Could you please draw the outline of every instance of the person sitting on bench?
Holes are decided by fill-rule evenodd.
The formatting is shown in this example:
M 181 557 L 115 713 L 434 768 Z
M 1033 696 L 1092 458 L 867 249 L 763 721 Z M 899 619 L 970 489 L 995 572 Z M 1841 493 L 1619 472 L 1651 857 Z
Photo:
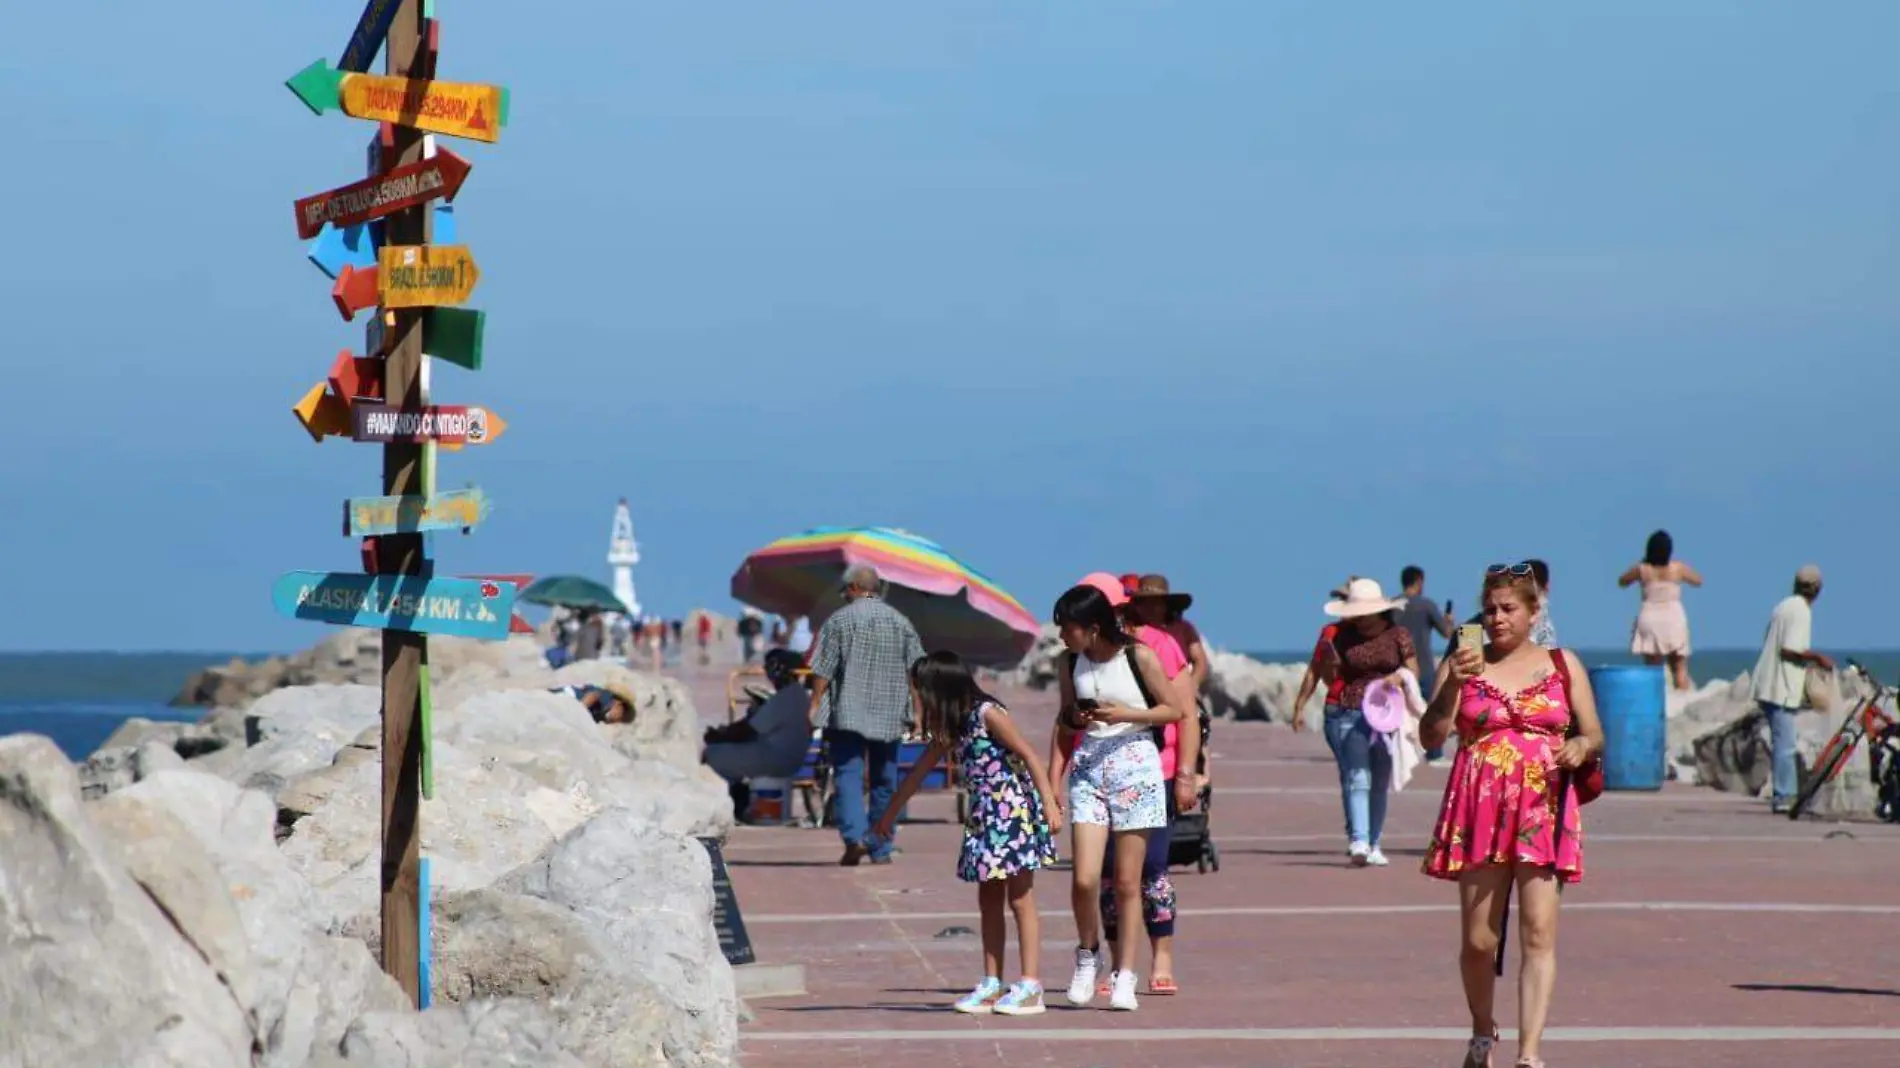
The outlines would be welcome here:
M 751 709 L 742 721 L 706 730 L 702 761 L 729 783 L 737 817 L 743 819 L 750 797 L 749 779 L 764 777 L 791 778 L 803 765 L 811 744 L 812 728 L 808 716 L 810 693 L 796 675 L 803 661 L 800 655 L 786 649 L 773 649 L 765 655 L 763 669 L 777 691 Z

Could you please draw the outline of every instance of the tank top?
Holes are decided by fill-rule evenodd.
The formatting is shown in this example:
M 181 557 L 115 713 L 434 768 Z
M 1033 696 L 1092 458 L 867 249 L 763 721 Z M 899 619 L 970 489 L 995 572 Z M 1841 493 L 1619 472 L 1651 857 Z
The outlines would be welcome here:
M 1076 699 L 1092 699 L 1101 705 L 1145 709 L 1149 707 L 1134 676 L 1128 657 L 1118 651 L 1109 661 L 1098 662 L 1083 654 L 1076 654 L 1072 677 Z M 1141 724 L 1091 722 L 1085 732 L 1089 737 L 1102 738 L 1112 737 L 1143 728 Z

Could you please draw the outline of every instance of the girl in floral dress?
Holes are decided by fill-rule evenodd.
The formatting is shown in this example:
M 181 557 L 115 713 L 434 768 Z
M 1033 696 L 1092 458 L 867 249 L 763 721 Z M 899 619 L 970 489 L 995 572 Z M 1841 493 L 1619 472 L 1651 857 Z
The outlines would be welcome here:
M 1046 1011 L 1039 980 L 1039 918 L 1033 897 L 1034 871 L 1058 859 L 1053 835 L 1060 830 L 1060 813 L 1044 763 L 1019 732 L 1005 708 L 979 688 L 966 663 L 954 652 L 940 651 L 918 659 L 909 670 L 913 701 L 928 745 L 925 753 L 897 790 L 873 833 L 882 840 L 891 837 L 895 820 L 931 769 L 954 751 L 960 780 L 968 794 L 968 810 L 958 869 L 959 879 L 978 884 L 985 978 L 954 1005 L 956 1011 L 972 1014 L 1034 1015 Z M 1019 981 L 1005 989 L 1001 979 L 1006 945 L 1005 906 L 1016 918 L 1021 970 Z
M 1554 985 L 1559 886 L 1582 879 L 1583 837 L 1577 796 L 1569 774 L 1602 749 L 1602 733 L 1587 675 L 1572 652 L 1541 647 L 1531 640 L 1542 593 L 1529 564 L 1493 566 L 1487 573 L 1481 597 L 1487 644 L 1481 649 L 1460 645 L 1441 669 L 1434 697 L 1420 725 L 1421 745 L 1442 745 L 1455 724 L 1460 743 L 1423 867 L 1427 875 L 1459 883 L 1463 930 L 1460 970 L 1474 1028 L 1464 1068 L 1489 1068 L 1498 1030 L 1493 1012 L 1496 960 L 1507 902 L 1515 889 L 1520 917 L 1519 1068 L 1544 1068 L 1538 1052 Z M 1576 735 L 1566 740 L 1574 716 Z

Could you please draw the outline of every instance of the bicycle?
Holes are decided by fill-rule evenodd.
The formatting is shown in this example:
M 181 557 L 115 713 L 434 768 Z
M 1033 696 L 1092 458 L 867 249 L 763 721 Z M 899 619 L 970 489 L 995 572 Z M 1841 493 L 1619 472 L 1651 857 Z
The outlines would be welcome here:
M 1871 780 L 1876 790 L 1876 816 L 1886 822 L 1900 821 L 1900 719 L 1882 709 L 1883 702 L 1893 704 L 1895 690 L 1880 683 L 1863 667 L 1850 658 L 1845 667 L 1865 683 L 1867 692 L 1818 753 L 1807 780 L 1788 809 L 1789 819 L 1798 819 L 1824 786 L 1837 777 L 1854 751 L 1864 739 L 1872 739 L 1869 750 Z

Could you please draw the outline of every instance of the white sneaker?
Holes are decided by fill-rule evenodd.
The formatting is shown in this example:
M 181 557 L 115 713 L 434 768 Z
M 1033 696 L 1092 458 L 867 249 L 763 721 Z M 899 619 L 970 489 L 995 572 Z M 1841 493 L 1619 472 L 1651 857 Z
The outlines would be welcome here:
M 1079 1006 L 1085 1006 L 1093 999 L 1095 992 L 1098 963 L 1097 955 L 1089 950 L 1078 946 L 1075 952 L 1075 969 L 1067 993 L 1070 1003 Z
M 1112 973 L 1112 989 L 1109 1007 L 1114 1010 L 1133 1011 L 1139 1009 L 1136 994 L 1137 974 L 1131 970 Z
M 1351 865 L 1355 867 L 1365 867 L 1369 861 L 1370 850 L 1366 843 L 1355 841 L 1350 844 L 1348 854 Z
M 1368 865 L 1382 867 L 1389 865 L 1389 860 L 1378 846 L 1372 846 L 1366 856 L 1365 861 Z

